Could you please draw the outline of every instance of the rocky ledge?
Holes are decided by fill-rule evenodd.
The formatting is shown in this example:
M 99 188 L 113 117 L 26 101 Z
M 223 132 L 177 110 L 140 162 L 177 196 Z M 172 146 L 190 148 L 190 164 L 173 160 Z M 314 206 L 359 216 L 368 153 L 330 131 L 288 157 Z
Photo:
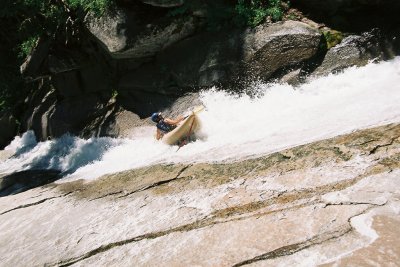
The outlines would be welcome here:
M 89 182 L 82 180 L 48 185 L 0 198 L 0 253 L 1 265 L 8 266 L 34 265 L 61 266 L 108 266 L 112 265 L 181 266 L 240 266 L 244 265 L 263 266 L 292 266 L 302 264 L 309 266 L 320 264 L 340 266 L 375 264 L 387 265 L 400 261 L 400 249 L 395 238 L 399 234 L 398 225 L 400 221 L 400 124 L 358 131 L 350 134 L 297 147 L 261 157 L 241 161 L 216 164 L 160 165 L 113 174 Z

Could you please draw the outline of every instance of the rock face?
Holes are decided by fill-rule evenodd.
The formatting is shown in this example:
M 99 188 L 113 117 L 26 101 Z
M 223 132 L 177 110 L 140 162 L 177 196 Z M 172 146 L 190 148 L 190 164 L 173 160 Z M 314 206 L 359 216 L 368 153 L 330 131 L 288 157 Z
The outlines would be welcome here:
M 91 46 L 89 41 L 85 40 L 88 50 L 70 49 L 66 47 L 55 47 L 46 38 L 40 40 L 31 55 L 21 68 L 25 76 L 36 88 L 25 101 L 25 111 L 20 119 L 21 123 L 20 131 L 34 130 L 38 140 L 44 140 L 70 133 L 84 137 L 107 135 L 115 136 L 117 134 L 112 127 L 113 121 L 109 119 L 114 110 L 115 100 L 112 96 L 112 72 L 102 53 L 96 50 L 96 46 Z
M 1 131 L 0 136 L 0 149 L 2 149 L 9 144 L 13 137 L 17 134 L 18 126 L 17 122 L 15 118 L 11 113 L 7 112 L 2 112 L 4 113 L 0 113 L 0 127 Z
M 29 79 L 35 78 L 36 79 L 47 72 L 43 70 L 43 66 L 44 65 L 49 52 L 50 45 L 50 41 L 47 37 L 43 37 L 38 40 L 38 42 L 33 50 L 30 55 L 26 58 L 25 62 L 21 65 L 20 69 L 23 76 Z
M 60 178 L 59 171 L 49 170 L 38 170 L 34 171 L 23 171 L 15 173 L 8 175 L 2 175 L 0 178 L 0 197 L 18 193 L 23 192 L 30 189 L 50 183 Z
M 262 157 L 233 163 L 214 164 L 159 165 L 112 174 L 90 182 L 77 181 L 50 185 L 0 198 L 0 255 L 5 266 L 17 266 L 29 261 L 33 265 L 62 266 L 71 265 L 82 266 L 116 265 L 165 266 L 240 266 L 252 264 L 258 266 L 288 266 L 330 264 L 345 266 L 359 264 L 358 260 L 374 265 L 389 265 L 400 260 L 400 251 L 393 237 L 398 236 L 399 213 L 400 163 L 400 125 L 387 125 L 289 149 Z
M 122 77 L 119 86 L 122 97 L 129 100 L 125 101 L 130 109 L 136 108 L 145 114 L 150 106 L 152 111 L 157 108 L 157 103 L 162 102 L 167 103 L 166 98 L 182 94 L 186 88 L 200 88 L 209 87 L 216 84 L 230 82 L 233 78 L 250 76 L 268 80 L 279 69 L 303 62 L 316 54 L 319 46 L 321 35 L 318 30 L 300 22 L 289 21 L 270 25 L 262 25 L 251 30 L 220 33 L 207 32 L 184 40 L 158 54 L 153 62 L 148 63 Z
M 96 18 L 92 16 L 88 15 L 86 19 L 86 24 L 88 29 L 105 47 L 112 57 L 117 58 L 127 58 L 134 59 L 153 56 L 157 53 L 176 42 L 185 38 L 193 34 L 198 26 L 197 23 L 193 17 L 184 17 L 166 21 L 162 20 L 156 21 L 150 24 L 142 25 L 136 14 L 132 11 L 122 8 L 111 12 L 100 18 Z
M 320 43 L 321 35 L 318 30 L 300 22 L 292 21 L 288 21 L 268 27 L 262 25 L 244 34 L 243 56 L 250 70 L 251 74 L 257 77 L 268 78 L 276 71 L 282 68 L 297 64 L 314 56 L 317 52 Z
M 112 10 L 98 18 L 90 14 L 86 16 L 77 42 L 73 45 L 60 44 L 49 38 L 41 38 L 30 56 L 20 68 L 26 79 L 36 83 L 38 89 L 29 96 L 25 115 L 17 117 L 22 123 L 21 132 L 33 128 L 40 140 L 58 136 L 70 132 L 84 137 L 106 135 L 116 136 L 126 130 L 119 131 L 117 111 L 125 110 L 139 120 L 147 117 L 156 110 L 168 110 L 183 96 L 215 85 L 239 92 L 255 79 L 265 81 L 278 80 L 295 84 L 302 82 L 311 71 L 316 76 L 338 71 L 350 66 L 362 66 L 372 59 L 387 59 L 399 53 L 400 49 L 399 38 L 392 38 L 388 43 L 397 43 L 397 48 L 386 46 L 373 32 L 349 36 L 339 45 L 328 51 L 323 61 L 324 51 L 320 29 L 323 25 L 304 18 L 307 23 L 288 20 L 271 24 L 269 20 L 253 29 L 228 26 L 224 24 L 217 31 L 211 31 L 207 28 L 214 18 L 211 11 L 231 10 L 233 4 L 222 1 L 144 0 L 140 1 L 122 1 Z M 330 0 L 322 5 L 329 18 L 340 17 L 343 8 L 355 11 L 358 4 L 362 7 L 397 5 L 388 1 L 349 1 L 345 2 Z M 297 5 L 318 9 L 321 2 L 308 0 Z M 44 89 L 44 83 L 50 84 Z M 397 33 L 391 37 L 398 37 Z
M 342 40 L 342 42 L 329 50 L 321 64 L 313 73 L 314 76 L 319 76 L 340 71 L 348 67 L 355 66 L 364 66 L 370 61 L 383 59 L 385 56 L 385 49 L 381 46 L 379 38 L 379 33 L 375 32 L 371 33 L 365 33 L 362 35 L 351 35 Z
M 59 74 L 56 80 L 60 85 L 57 90 L 47 82 L 42 83 L 33 95 L 29 99 L 28 108 L 22 120 L 21 127 L 21 131 L 34 130 L 36 136 L 38 140 L 45 140 L 51 138 L 58 137 L 68 132 L 80 136 L 101 136 L 105 135 L 114 136 L 117 134 L 109 127 L 113 122 L 109 119 L 111 114 L 114 112 L 115 100 L 110 98 L 110 94 L 106 92 L 80 92 L 81 85 L 86 82 L 95 81 L 102 81 L 94 76 L 87 76 L 82 79 L 74 79 L 79 73 L 79 71 Z M 67 85 L 76 85 L 70 87 Z

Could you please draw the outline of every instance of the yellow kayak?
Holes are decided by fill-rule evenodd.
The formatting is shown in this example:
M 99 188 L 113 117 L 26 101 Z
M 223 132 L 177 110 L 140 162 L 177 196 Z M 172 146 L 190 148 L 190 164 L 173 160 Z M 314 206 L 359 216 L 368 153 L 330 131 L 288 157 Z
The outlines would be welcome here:
M 162 137 L 162 141 L 168 145 L 172 145 L 176 144 L 181 140 L 187 138 L 192 134 L 199 130 L 201 125 L 198 117 L 197 114 L 204 109 L 204 106 L 200 106 L 195 108 L 194 108 L 189 116 L 179 123 L 176 128 Z

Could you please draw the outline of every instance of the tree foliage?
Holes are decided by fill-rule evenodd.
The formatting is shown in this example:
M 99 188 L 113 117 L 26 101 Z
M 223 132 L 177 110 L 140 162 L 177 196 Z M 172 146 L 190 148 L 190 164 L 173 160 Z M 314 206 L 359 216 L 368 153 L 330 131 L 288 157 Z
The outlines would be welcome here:
M 244 24 L 248 26 L 254 27 L 258 25 L 264 21 L 268 17 L 270 17 L 272 21 L 278 21 L 282 19 L 283 13 L 282 3 L 281 0 L 238 0 L 235 8 L 237 15 L 237 19 L 239 23 Z
M 269 17 L 271 21 L 278 21 L 282 20 L 285 10 L 289 5 L 289 1 L 285 0 L 233 0 L 228 3 L 221 1 L 209 2 L 207 5 L 206 15 L 207 28 L 212 31 L 221 29 L 228 25 L 247 26 L 254 27 L 264 22 Z M 170 16 L 176 16 L 185 15 L 199 8 L 199 4 L 196 2 L 188 2 L 188 3 L 170 10 L 168 14 Z
M 19 72 L 19 67 L 36 44 L 40 36 L 45 35 L 49 36 L 54 39 L 59 38 L 66 43 L 72 41 L 74 37 L 78 37 L 80 27 L 85 15 L 89 12 L 99 16 L 113 6 L 114 0 L 0 0 L 0 37 L 2 41 L 0 44 L 0 110 L 10 106 L 22 98 L 25 92 L 24 88 L 25 86 Z

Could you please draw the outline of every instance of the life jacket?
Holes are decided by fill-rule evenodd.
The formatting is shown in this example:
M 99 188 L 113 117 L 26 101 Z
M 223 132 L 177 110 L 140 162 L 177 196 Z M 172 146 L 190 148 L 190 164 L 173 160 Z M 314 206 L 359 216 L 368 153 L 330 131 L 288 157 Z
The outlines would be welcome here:
M 167 123 L 163 120 L 160 120 L 157 124 L 156 126 L 159 130 L 165 134 L 173 130 L 176 126 L 172 125 L 171 125 Z

